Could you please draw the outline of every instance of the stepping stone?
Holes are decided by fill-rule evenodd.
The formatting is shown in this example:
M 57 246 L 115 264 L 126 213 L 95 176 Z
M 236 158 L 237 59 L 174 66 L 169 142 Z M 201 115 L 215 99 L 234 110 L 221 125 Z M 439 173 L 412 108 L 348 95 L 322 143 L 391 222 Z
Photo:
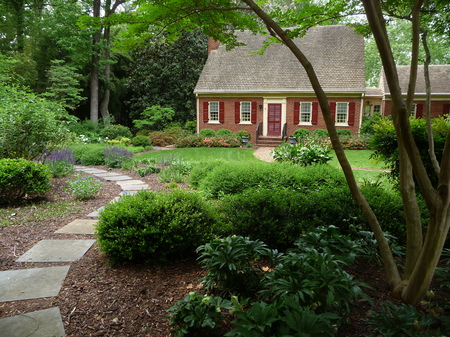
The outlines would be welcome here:
M 121 176 L 121 174 L 113 172 L 105 172 L 107 173 L 103 173 L 93 174 L 96 176 L 102 178 L 113 177 L 117 176 Z
M 130 185 L 125 185 L 121 186 L 123 191 L 135 191 L 144 190 L 148 189 L 149 185 L 147 184 L 132 184 Z
M 0 302 L 23 300 L 49 297 L 53 297 L 57 296 L 64 280 L 69 270 L 70 266 L 59 266 L 57 267 L 37 268 L 29 269 L 2 271 L 0 273 Z
M 99 221 L 97 220 L 78 219 L 71 222 L 65 226 L 57 230 L 55 233 L 80 234 L 94 234 L 95 228 L 95 224 Z
M 130 191 L 124 191 L 120 193 L 120 196 L 130 195 L 134 195 L 138 193 L 138 190 L 134 190 Z
M 65 332 L 59 308 L 55 307 L 10 317 L 0 319 L 0 337 L 21 337 L 25 336 L 36 337 L 61 337 L 65 336 Z
M 91 168 L 83 168 L 78 171 L 80 171 L 90 174 L 95 174 L 108 173 L 106 172 L 108 171 L 99 169 Z
M 83 256 L 90 247 L 94 244 L 95 240 L 43 240 L 39 242 L 32 248 L 20 257 L 16 262 L 69 262 L 77 260 Z
M 118 175 L 120 176 L 113 176 L 104 178 L 108 181 L 117 181 L 132 180 L 132 178 L 128 176 L 122 175 Z
M 124 181 L 118 181 L 117 184 L 121 186 L 121 187 L 125 185 L 140 185 L 145 184 L 145 182 L 141 180 L 128 180 Z
M 104 208 L 105 207 L 102 207 L 88 214 L 87 217 L 96 218 L 98 217 L 100 213 Z

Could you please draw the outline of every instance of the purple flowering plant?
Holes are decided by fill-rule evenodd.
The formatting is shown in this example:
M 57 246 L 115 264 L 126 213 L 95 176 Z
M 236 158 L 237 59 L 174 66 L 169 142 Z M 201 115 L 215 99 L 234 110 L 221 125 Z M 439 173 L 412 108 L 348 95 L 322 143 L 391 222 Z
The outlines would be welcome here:
M 124 162 L 130 160 L 133 156 L 132 152 L 126 149 L 117 147 L 109 147 L 104 150 L 104 157 L 105 163 L 108 167 L 113 168 L 120 168 Z
M 66 176 L 74 172 L 74 165 L 76 162 L 74 154 L 71 150 L 67 148 L 63 148 L 52 152 L 47 151 L 43 157 L 43 161 L 45 165 L 49 168 L 52 173 L 52 177 L 61 177 Z

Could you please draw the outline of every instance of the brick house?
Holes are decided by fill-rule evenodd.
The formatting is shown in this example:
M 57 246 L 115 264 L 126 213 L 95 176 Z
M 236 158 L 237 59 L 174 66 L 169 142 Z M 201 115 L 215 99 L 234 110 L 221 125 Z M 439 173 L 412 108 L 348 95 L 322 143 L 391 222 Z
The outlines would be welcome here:
M 431 90 L 431 102 L 430 115 L 432 119 L 446 114 L 450 114 L 450 65 L 429 65 L 429 71 Z M 366 113 L 372 116 L 374 112 L 378 112 L 385 116 L 391 115 L 391 99 L 389 87 L 387 85 L 383 69 L 381 69 L 379 84 L 377 88 L 367 88 L 366 95 Z M 418 70 L 417 79 L 413 104 L 411 111 L 411 116 L 418 118 L 424 117 L 426 110 L 426 90 L 424 74 L 424 67 L 419 65 Z M 399 78 L 399 82 L 402 93 L 406 96 L 409 80 L 410 66 L 397 66 L 397 71 Z
M 304 69 L 287 47 L 281 44 L 271 44 L 262 55 L 255 53 L 261 48 L 266 37 L 246 31 L 238 33 L 238 41 L 246 44 L 228 51 L 225 46 L 211 40 L 209 46 L 209 56 L 194 91 L 197 99 L 197 131 L 208 128 L 216 131 L 223 128 L 234 131 L 245 130 L 251 133 L 253 142 L 262 144 L 266 141 L 280 141 L 285 136 L 299 128 L 312 130 L 326 128 L 318 102 Z M 333 26 L 321 26 L 312 28 L 302 37 L 294 40 L 312 63 L 330 102 L 337 129 L 348 129 L 354 134 L 358 134 L 364 109 L 365 83 L 364 40 L 351 27 L 337 25 Z

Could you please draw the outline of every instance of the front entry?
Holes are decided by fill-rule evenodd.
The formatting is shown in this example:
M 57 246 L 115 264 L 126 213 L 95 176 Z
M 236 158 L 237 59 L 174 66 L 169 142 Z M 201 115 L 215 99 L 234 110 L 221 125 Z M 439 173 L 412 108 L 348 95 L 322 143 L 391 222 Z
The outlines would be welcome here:
M 280 136 L 281 134 L 281 122 L 282 104 L 276 103 L 277 104 L 272 103 L 268 103 L 268 125 L 267 134 L 273 136 Z

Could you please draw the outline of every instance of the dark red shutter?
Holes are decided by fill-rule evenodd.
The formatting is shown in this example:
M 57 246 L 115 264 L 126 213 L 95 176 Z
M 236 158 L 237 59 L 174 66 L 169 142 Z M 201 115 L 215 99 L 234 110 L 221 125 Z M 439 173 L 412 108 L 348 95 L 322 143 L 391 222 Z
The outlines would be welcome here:
M 416 116 L 414 117 L 418 118 L 422 118 L 423 116 L 423 104 L 416 104 Z
M 300 121 L 300 102 L 294 102 L 294 116 L 293 121 L 294 125 L 298 125 Z
M 235 122 L 236 124 L 240 123 L 240 102 L 235 102 Z
M 318 121 L 318 102 L 313 102 L 312 105 L 312 113 L 311 122 L 313 125 L 317 125 Z
M 254 124 L 257 122 L 257 102 L 252 102 L 251 105 L 251 123 Z
M 209 119 L 208 112 L 209 108 L 209 104 L 208 102 L 204 102 L 203 105 L 203 122 L 206 123 L 207 123 Z
M 443 115 L 450 114 L 450 104 L 444 104 L 443 107 Z
M 334 123 L 336 119 L 336 102 L 331 102 L 330 104 L 330 108 L 331 116 Z
M 219 102 L 219 123 L 224 123 L 225 116 L 224 115 L 224 102 Z
M 353 126 L 354 125 L 355 117 L 355 102 L 350 102 L 349 105 L 348 123 L 349 126 Z

